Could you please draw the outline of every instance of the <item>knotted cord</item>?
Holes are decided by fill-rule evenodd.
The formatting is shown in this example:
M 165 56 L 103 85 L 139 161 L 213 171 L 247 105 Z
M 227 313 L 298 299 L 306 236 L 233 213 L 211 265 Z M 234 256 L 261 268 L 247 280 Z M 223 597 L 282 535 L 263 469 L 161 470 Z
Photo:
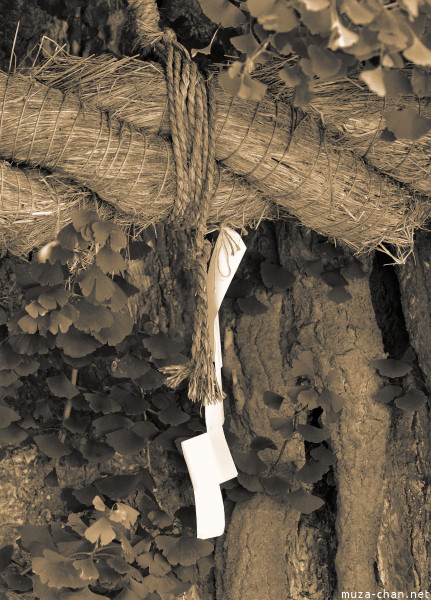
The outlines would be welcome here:
M 200 401 L 205 405 L 223 400 L 223 394 L 216 377 L 208 332 L 208 305 L 206 284 L 209 249 L 205 240 L 206 226 L 213 190 L 215 159 L 215 106 L 211 86 L 205 82 L 188 52 L 177 40 L 175 33 L 167 28 L 163 33 L 159 27 L 159 14 L 154 0 L 129 0 L 129 6 L 133 11 L 141 45 L 146 48 L 152 46 L 165 64 L 167 84 L 169 115 L 176 174 L 176 196 L 169 223 L 176 228 L 183 228 L 190 231 L 196 303 L 196 309 L 192 337 L 191 358 L 188 364 L 164 368 L 170 386 L 177 387 L 187 376 L 189 380 L 188 396 L 193 401 Z

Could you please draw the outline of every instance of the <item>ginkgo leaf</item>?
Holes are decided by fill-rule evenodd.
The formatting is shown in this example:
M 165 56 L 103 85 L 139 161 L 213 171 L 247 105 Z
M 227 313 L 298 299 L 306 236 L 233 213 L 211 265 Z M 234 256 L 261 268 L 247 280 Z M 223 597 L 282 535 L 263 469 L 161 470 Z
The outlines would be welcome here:
M 275 410 L 279 410 L 284 399 L 284 397 L 280 395 L 270 391 L 264 391 L 263 396 L 264 404 L 270 408 L 274 409 Z
M 315 496 L 307 492 L 301 488 L 293 492 L 286 494 L 285 499 L 291 504 L 293 508 L 304 514 L 309 514 L 314 511 L 319 509 L 324 505 L 324 501 L 322 499 Z
M 230 43 L 239 51 L 247 54 L 251 54 L 260 48 L 260 45 L 252 33 L 249 33 L 237 36 L 230 37 Z
M 207 557 L 202 557 L 198 559 L 197 564 L 198 571 L 200 577 L 204 577 L 208 576 L 212 569 L 214 568 L 215 564 L 215 560 L 213 556 L 205 556 Z
M 310 44 L 308 47 L 308 52 L 311 62 L 312 69 L 315 75 L 323 80 L 333 78 L 340 70 L 342 66 L 342 60 L 339 55 L 314 44 Z
M 124 391 L 122 394 L 113 394 L 115 388 L 112 388 L 111 393 L 111 397 L 118 403 L 125 414 L 130 415 L 139 415 L 144 413 L 150 406 L 147 400 L 140 394 L 132 393 Z
M 185 567 L 180 565 L 175 567 L 174 571 L 177 577 L 183 581 L 191 583 L 196 583 L 198 574 L 197 566 L 191 566 Z
M 33 558 L 32 565 L 33 572 L 38 575 L 42 583 L 58 589 L 65 587 L 76 589 L 83 587 L 83 582 L 79 574 L 73 565 L 73 558 L 65 557 L 49 549 L 45 549 L 43 553 L 43 557 L 37 557 Z
M 4 405 L 0 405 L 0 428 L 5 428 L 9 426 L 12 422 L 17 421 L 21 419 L 20 415 L 14 410 Z
M 161 332 L 153 336 L 148 337 L 143 340 L 143 345 L 150 351 L 153 358 L 160 359 L 166 359 L 170 356 L 177 353 L 181 351 L 181 346 L 173 340 Z
M 337 460 L 336 456 L 331 452 L 323 445 L 319 445 L 318 447 L 314 448 L 310 451 L 310 455 L 316 460 L 317 460 L 327 467 L 334 464 Z
M 255 316 L 264 313 L 268 311 L 268 307 L 262 303 L 254 296 L 243 298 L 238 298 L 237 302 L 242 311 L 246 314 L 251 316 Z
M 63 246 L 58 239 L 47 244 L 40 249 L 37 254 L 37 259 L 40 263 L 44 263 L 48 261 L 52 265 L 57 261 L 65 264 L 73 258 L 74 254 L 72 250 L 67 248 Z
M 367 25 L 372 22 L 376 14 L 377 6 L 375 6 L 371 3 L 361 2 L 357 0 L 344 0 L 342 4 L 342 9 L 347 15 L 352 22 L 358 25 Z
M 115 454 L 115 450 L 109 445 L 103 442 L 91 441 L 86 444 L 81 449 L 83 457 L 90 463 L 100 463 L 107 460 L 111 459 Z
M 292 376 L 296 377 L 307 376 L 311 379 L 314 379 L 315 375 L 314 370 L 314 359 L 312 351 L 303 351 L 299 353 L 299 354 L 297 359 L 293 359 L 292 364 L 292 368 L 291 372 Z
M 31 577 L 14 572 L 10 572 L 3 575 L 3 579 L 7 585 L 10 589 L 16 592 L 25 592 L 31 589 L 33 585 Z
M 74 228 L 78 233 L 82 229 L 95 222 L 99 221 L 99 217 L 96 211 L 88 210 L 74 210 L 76 211 L 71 211 L 70 216 Z
M 412 70 L 411 82 L 414 92 L 419 98 L 426 97 L 431 95 L 431 73 L 427 73 L 423 71 L 416 68 Z
M 262 484 L 260 479 L 257 474 L 250 475 L 239 471 L 238 474 L 238 481 L 242 487 L 251 492 L 259 492 L 263 490 Z
M 81 331 L 90 332 L 90 331 L 97 332 L 104 328 L 112 326 L 114 319 L 112 313 L 106 307 L 94 304 L 81 297 L 75 305 L 79 312 L 78 318 L 74 322 L 75 327 Z
M 0 447 L 2 448 L 11 445 L 17 446 L 26 439 L 27 439 L 28 435 L 23 429 L 14 423 L 11 423 L 8 427 L 0 428 Z
M 76 396 L 80 393 L 78 388 L 63 374 L 55 376 L 46 379 L 48 386 L 50 390 L 55 396 L 70 399 Z
M 63 424 L 67 429 L 73 433 L 84 433 L 91 422 L 91 419 L 89 415 L 80 415 L 75 412 L 73 412 L 70 417 L 64 420 Z
M 261 436 L 254 438 L 250 444 L 250 449 L 255 452 L 257 452 L 268 448 L 276 450 L 277 448 L 276 444 L 271 439 L 267 437 L 266 437 Z
M 247 7 L 251 14 L 258 19 L 259 24 L 263 27 L 268 30 L 287 32 L 290 31 L 297 26 L 298 22 L 297 18 L 293 9 L 281 2 L 262 2 L 262 0 L 248 0 Z
M 58 487 L 59 483 L 58 482 L 58 478 L 57 473 L 55 467 L 44 477 L 44 483 L 46 486 L 53 487 Z
M 0 370 L 0 386 L 6 388 L 15 382 L 18 378 L 18 376 L 16 372 L 12 370 Z
M 360 74 L 359 78 L 365 82 L 371 91 L 382 97 L 386 96 L 386 89 L 383 70 L 381 66 L 376 67 L 376 68 L 364 71 Z
M 143 391 L 149 391 L 154 390 L 160 387 L 166 381 L 166 377 L 156 369 L 150 368 L 147 372 L 133 380 Z
M 418 65 L 425 66 L 431 66 L 431 50 L 421 42 L 417 36 L 413 36 L 413 44 L 405 50 L 404 49 L 403 53 L 406 59 Z
M 385 385 L 381 390 L 372 396 L 375 401 L 381 402 L 386 404 L 390 402 L 397 396 L 402 392 L 402 387 L 394 385 Z
M 51 434 L 47 434 L 35 436 L 34 439 L 40 451 L 47 455 L 50 458 L 59 458 L 67 455 L 72 452 L 71 448 L 59 440 L 58 436 L 52 432 Z
M 115 359 L 112 364 L 111 369 L 112 375 L 115 377 L 133 379 L 137 378 L 145 374 L 150 368 L 150 366 L 148 362 L 129 353 L 119 359 Z
M 148 517 L 154 525 L 161 529 L 172 526 L 173 522 L 172 518 L 169 514 L 162 510 L 156 509 L 148 513 Z
M 66 268 L 56 263 L 53 266 L 48 263 L 40 263 L 34 259 L 30 264 L 29 269 L 29 274 L 37 281 L 43 285 L 53 286 L 64 283 L 65 275 Z
M 330 390 L 326 388 L 324 388 L 319 396 L 317 401 L 320 406 L 326 410 L 329 410 L 330 406 L 335 412 L 339 412 L 344 408 L 345 401 L 343 397 Z
M 48 310 L 56 308 L 57 306 L 62 307 L 67 303 L 71 295 L 69 291 L 65 290 L 63 287 L 55 286 L 44 286 L 43 291 L 39 294 L 37 299 L 39 304 L 43 307 Z
M 341 22 L 339 18 L 333 20 L 331 28 L 331 35 L 328 44 L 328 48 L 334 51 L 339 49 L 350 48 L 359 41 L 359 35 L 353 31 L 345 27 Z
M 85 487 L 73 490 L 73 496 L 82 504 L 88 506 L 93 506 L 93 501 L 98 491 L 94 485 L 85 486 Z
M 103 246 L 99 251 L 96 256 L 96 263 L 99 268 L 105 273 L 122 273 L 127 269 L 126 264 L 123 258 L 120 253 L 115 251 L 107 246 Z
M 73 320 L 69 318 L 63 313 L 57 310 L 52 310 L 49 315 L 49 323 L 48 330 L 53 334 L 62 333 L 66 333 L 72 324 Z
M 18 324 L 22 331 L 29 334 L 35 334 L 38 329 L 38 319 L 34 319 L 29 315 L 25 315 L 19 319 Z
M 226 294 L 226 298 L 244 298 L 250 295 L 253 289 L 253 284 L 250 280 L 246 279 L 235 279 L 230 285 Z
M 96 242 L 104 246 L 109 237 L 111 248 L 118 251 L 126 247 L 127 241 L 124 233 L 119 226 L 114 223 L 106 221 L 97 221 L 92 224 L 92 227 Z
M 156 577 L 150 573 L 139 582 L 133 579 L 130 580 L 130 586 L 140 599 L 144 598 L 147 600 L 159 600 L 160 597 L 174 599 L 172 598 L 177 598 L 190 588 L 190 584 L 181 581 L 172 573 L 168 573 L 161 577 Z M 156 596 L 152 592 L 157 592 Z
M 102 546 L 108 545 L 112 540 L 116 538 L 116 533 L 107 517 L 101 517 L 93 523 L 90 527 L 86 529 L 85 534 L 85 538 L 94 543 L 98 543 L 99 541 Z
M 408 96 L 414 94 L 409 79 L 405 73 L 401 71 L 394 69 L 383 69 L 383 79 L 386 90 L 387 97 L 391 97 Z
M 293 437 L 294 429 L 293 418 L 280 417 L 282 418 L 273 418 L 269 420 L 270 426 L 272 430 L 279 432 L 284 439 L 289 440 Z
M 85 581 L 93 581 L 97 580 L 99 576 L 99 572 L 95 566 L 94 561 L 91 557 L 82 559 L 76 560 L 72 563 L 74 567 L 78 572 L 81 578 Z
M 264 489 L 268 494 L 272 495 L 285 494 L 290 487 L 289 482 L 282 478 L 277 476 L 272 476 L 270 477 L 261 477 L 261 482 Z
M 127 252 L 129 260 L 139 260 L 145 258 L 149 253 L 153 252 L 153 248 L 145 242 L 141 241 L 133 241 L 129 243 L 127 248 Z M 200 52 L 203 50 L 197 50 Z
M 113 522 L 120 523 L 124 525 L 128 529 L 134 526 L 139 515 L 138 511 L 127 505 L 122 503 L 117 503 L 115 509 L 111 511 L 109 515 L 109 519 Z
M 311 425 L 305 424 L 299 424 L 297 427 L 297 431 L 302 435 L 305 440 L 310 442 L 319 443 L 327 439 L 330 435 L 329 429 L 315 427 Z
M 131 420 L 123 415 L 119 414 L 107 414 L 92 421 L 93 425 L 97 434 L 104 434 L 121 429 L 129 429 L 134 424 Z
M 295 282 L 295 277 L 288 271 L 282 267 L 274 264 L 267 260 L 261 263 L 260 269 L 262 280 L 266 287 L 271 288 L 276 292 L 283 292 Z
M 117 453 L 124 455 L 135 455 L 140 453 L 146 446 L 147 442 L 130 430 L 123 430 L 121 429 L 107 434 L 106 437 L 108 444 L 113 447 Z
M 237 27 L 246 23 L 246 15 L 238 8 L 227 0 L 200 0 L 200 5 L 204 13 L 211 21 L 224 27 Z
M 207 540 L 198 539 L 193 535 L 184 534 L 178 537 L 163 535 L 159 535 L 155 537 L 155 542 L 158 548 L 162 551 L 164 555 L 173 566 L 180 564 L 184 566 L 194 565 L 200 557 L 206 556 L 212 554 L 215 545 Z
M 109 414 L 118 411 L 120 408 L 120 406 L 110 395 L 99 392 L 95 393 L 85 393 L 84 395 L 86 399 L 89 403 L 91 409 L 95 412 L 103 412 L 103 414 Z
M 158 417 L 162 423 L 169 425 L 179 425 L 186 422 L 190 420 L 190 415 L 189 415 L 175 406 L 171 406 L 163 410 L 158 413 Z
M 386 376 L 390 378 L 395 378 L 402 377 L 406 375 L 412 370 L 413 366 L 411 363 L 404 362 L 399 360 L 391 359 L 379 359 L 371 361 L 371 365 L 377 369 L 382 376 Z
M 131 317 L 128 313 L 112 312 L 113 320 L 113 324 L 109 327 L 103 328 L 96 332 L 93 332 L 93 336 L 103 344 L 107 343 L 109 345 L 114 346 L 123 341 L 126 336 L 130 334 L 133 328 L 133 321 Z
M 84 296 L 89 297 L 93 295 L 95 299 L 99 302 L 110 299 L 114 295 L 117 285 L 98 267 L 94 265 L 85 270 L 78 278 L 78 282 Z
M 101 493 L 111 499 L 127 498 L 132 492 L 136 490 L 137 486 L 141 479 L 140 474 L 138 473 L 131 475 L 114 475 L 98 478 L 93 483 L 99 491 Z
M 240 470 L 250 475 L 254 474 L 258 474 L 262 473 L 267 470 L 268 466 L 261 460 L 256 452 L 240 453 L 234 452 L 234 457 L 235 463 Z
M 403 139 L 411 141 L 417 140 L 428 133 L 431 129 L 431 119 L 419 115 L 418 112 L 410 109 L 404 109 L 402 110 L 392 110 L 384 112 L 384 117 L 386 121 L 386 128 L 390 131 L 399 139 Z
M 14 547 L 11 543 L 0 548 L 0 571 L 4 570 L 10 564 L 14 550 Z
M 249 500 L 254 496 L 254 493 L 248 490 L 241 486 L 238 486 L 231 489 L 226 489 L 226 494 L 229 499 L 234 502 L 239 503 L 247 502 Z
M 407 391 L 404 395 L 396 398 L 395 401 L 396 406 L 401 409 L 407 411 L 417 411 L 425 405 L 427 401 L 427 396 L 421 391 L 416 389 L 412 389 Z
M 147 420 L 148 421 L 140 421 L 133 424 L 132 431 L 136 434 L 146 440 L 153 440 L 159 432 L 158 428 L 154 424 Z
M 348 281 L 344 278 L 339 269 L 335 269 L 333 270 L 329 270 L 322 273 L 321 277 L 328 285 L 332 287 L 343 286 L 348 285 Z
M 9 370 L 14 369 L 21 363 L 22 357 L 13 350 L 7 341 L 3 341 L 0 345 L 0 368 L 3 370 Z
M 101 344 L 91 336 L 83 332 L 79 331 L 72 326 L 71 326 L 66 333 L 61 333 L 56 336 L 56 346 L 63 349 L 67 355 L 73 358 L 78 358 L 86 356 L 101 346 Z
M 105 596 L 100 594 L 96 594 L 87 587 L 79 590 L 73 591 L 64 591 L 60 592 L 60 596 L 59 600 L 109 600 L 109 596 Z M 45 596 L 39 596 L 42 598 L 45 600 Z M 52 600 L 47 598 L 46 600 Z
M 323 474 L 327 472 L 328 468 L 321 463 L 317 461 L 307 461 L 303 466 L 295 475 L 295 478 L 302 482 L 307 484 L 311 484 L 321 480 Z

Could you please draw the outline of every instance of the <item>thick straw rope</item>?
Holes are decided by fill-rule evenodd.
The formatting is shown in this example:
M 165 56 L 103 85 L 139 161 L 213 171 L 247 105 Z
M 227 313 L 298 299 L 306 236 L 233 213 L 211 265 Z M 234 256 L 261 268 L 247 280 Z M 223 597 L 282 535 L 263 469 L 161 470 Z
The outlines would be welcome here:
M 170 376 L 168 382 L 175 388 L 185 377 L 189 377 L 188 396 L 193 401 L 199 400 L 204 404 L 217 402 L 223 399 L 223 394 L 216 377 L 210 343 L 208 325 L 208 303 L 206 286 L 208 254 L 205 241 L 207 221 L 212 196 L 215 164 L 215 126 L 214 103 L 210 92 L 187 51 L 177 41 L 174 32 L 169 30 L 162 34 L 158 26 L 159 16 L 154 0 L 133 1 L 129 4 L 135 13 L 135 21 L 140 32 L 140 38 L 145 44 L 157 42 L 157 50 L 165 63 L 170 126 L 176 173 L 177 191 L 170 220 L 171 224 L 191 230 L 193 261 L 195 265 L 196 304 L 190 362 L 185 366 L 171 367 L 168 371 Z
M 341 241 L 357 251 L 368 251 L 386 244 L 392 244 L 398 248 L 400 258 L 408 254 L 412 247 L 414 230 L 424 224 L 430 213 L 429 199 L 419 197 L 365 163 L 358 155 L 335 143 L 310 114 L 301 119 L 284 103 L 275 101 L 269 97 L 258 103 L 231 97 L 216 84 L 215 93 L 217 102 L 216 147 L 216 159 L 249 181 L 257 189 L 300 220 L 302 224 L 323 234 Z M 167 106 L 167 89 L 165 75 L 156 65 L 131 58 L 118 61 L 108 57 L 81 59 L 56 55 L 33 74 L 50 85 L 77 93 L 83 102 L 92 104 L 147 131 L 169 134 L 170 129 Z M 244 180 L 240 178 L 236 181 L 240 186 Z

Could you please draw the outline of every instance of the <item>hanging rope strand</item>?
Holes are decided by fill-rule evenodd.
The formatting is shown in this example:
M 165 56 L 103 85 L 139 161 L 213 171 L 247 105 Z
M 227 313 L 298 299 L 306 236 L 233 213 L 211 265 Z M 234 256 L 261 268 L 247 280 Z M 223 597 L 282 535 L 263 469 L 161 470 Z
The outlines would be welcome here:
M 213 403 L 223 399 L 223 393 L 219 386 L 215 372 L 208 328 L 207 265 L 209 257 L 208 245 L 205 239 L 207 218 L 213 193 L 215 154 L 215 107 L 213 96 L 186 49 L 177 42 L 175 34 L 170 29 L 162 33 L 159 27 L 160 18 L 155 0 L 129 0 L 129 6 L 134 13 L 137 31 L 143 48 L 152 45 L 165 64 L 167 85 L 169 114 L 176 174 L 177 192 L 169 224 L 177 228 L 181 227 L 190 231 L 191 247 L 196 303 L 196 309 L 192 336 L 191 359 L 187 365 L 169 367 L 164 370 L 168 375 L 168 384 L 176 388 L 182 380 L 189 376 L 188 396 L 193 401 L 200 401 L 204 404 Z

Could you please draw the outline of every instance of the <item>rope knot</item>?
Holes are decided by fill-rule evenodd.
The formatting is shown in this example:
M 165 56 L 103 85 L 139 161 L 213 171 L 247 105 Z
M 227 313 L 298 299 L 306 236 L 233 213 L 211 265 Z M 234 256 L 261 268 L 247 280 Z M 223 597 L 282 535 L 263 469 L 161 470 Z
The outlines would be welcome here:
M 172 44 L 176 45 L 177 41 L 177 37 L 175 33 L 172 29 L 168 28 L 166 28 L 163 33 L 162 38 L 162 42 L 167 45 L 168 44 Z

